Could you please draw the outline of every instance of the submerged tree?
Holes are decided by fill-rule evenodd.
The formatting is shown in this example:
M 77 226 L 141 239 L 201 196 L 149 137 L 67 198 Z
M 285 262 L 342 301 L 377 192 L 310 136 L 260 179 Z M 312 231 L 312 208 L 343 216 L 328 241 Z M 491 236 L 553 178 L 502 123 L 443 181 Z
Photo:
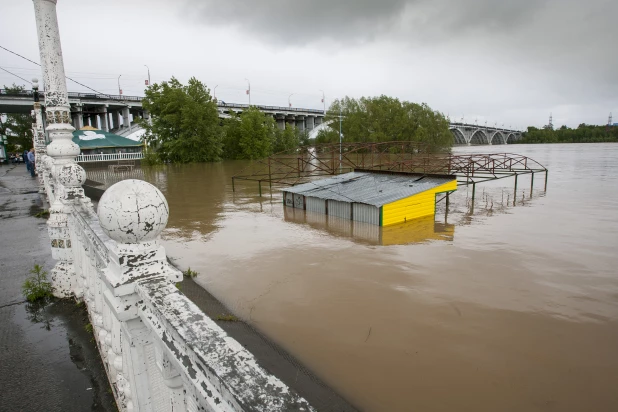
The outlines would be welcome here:
M 267 116 L 256 107 L 252 106 L 246 110 L 240 115 L 232 114 L 230 119 L 226 120 L 225 134 L 224 143 L 225 141 L 224 152 L 226 157 L 233 159 L 257 159 L 269 156 L 272 152 L 277 130 L 275 121 L 271 116 Z
M 152 117 L 151 123 L 145 121 L 141 122 L 146 131 L 145 137 L 151 146 L 156 147 L 158 157 L 165 161 L 169 161 L 181 163 L 215 161 L 220 159 L 222 152 L 223 131 L 220 124 L 217 106 L 210 94 L 210 90 L 201 82 L 195 78 L 190 78 L 187 85 L 181 84 L 176 78 L 172 77 L 171 81 L 154 84 L 146 90 L 143 105 L 144 109 L 149 111 Z
M 344 142 L 372 142 L 405 141 L 416 142 L 425 144 L 432 150 L 439 150 L 450 148 L 453 143 L 453 137 L 449 129 L 449 124 L 446 118 L 440 113 L 431 109 L 428 105 L 413 103 L 382 95 L 378 97 L 362 97 L 358 99 L 347 97 L 334 101 L 327 113 L 325 121 L 331 122 L 331 131 L 322 132 L 318 135 L 319 141 L 330 142 L 338 141 L 339 120 L 340 112 L 342 117 L 341 125 Z
M 274 148 L 274 153 L 289 151 L 298 147 L 303 144 L 304 137 L 302 132 L 294 126 L 286 123 L 284 130 L 277 129 L 275 137 Z

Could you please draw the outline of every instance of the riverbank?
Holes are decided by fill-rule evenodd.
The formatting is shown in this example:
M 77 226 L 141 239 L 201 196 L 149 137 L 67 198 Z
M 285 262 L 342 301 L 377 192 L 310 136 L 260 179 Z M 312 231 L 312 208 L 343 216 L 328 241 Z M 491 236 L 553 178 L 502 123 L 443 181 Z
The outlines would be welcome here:
M 48 273 L 54 265 L 47 233 L 46 219 L 34 216 L 46 208 L 38 193 L 37 180 L 30 177 L 23 165 L 0 165 L 0 249 L 2 253 L 0 260 L 0 388 L 0 411 L 117 411 L 114 400 L 96 345 L 86 327 L 89 322 L 84 308 L 69 300 L 56 300 L 43 307 L 26 303 L 21 293 L 21 286 L 35 264 L 40 264 Z

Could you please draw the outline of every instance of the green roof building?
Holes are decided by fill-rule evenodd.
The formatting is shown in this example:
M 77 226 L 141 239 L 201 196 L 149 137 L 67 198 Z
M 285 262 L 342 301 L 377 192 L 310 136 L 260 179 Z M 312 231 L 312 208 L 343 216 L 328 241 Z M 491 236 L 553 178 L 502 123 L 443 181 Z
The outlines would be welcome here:
M 73 142 L 78 144 L 83 154 L 92 154 L 131 153 L 137 153 L 142 151 L 143 147 L 143 142 L 132 140 L 115 134 L 88 127 L 73 132 Z

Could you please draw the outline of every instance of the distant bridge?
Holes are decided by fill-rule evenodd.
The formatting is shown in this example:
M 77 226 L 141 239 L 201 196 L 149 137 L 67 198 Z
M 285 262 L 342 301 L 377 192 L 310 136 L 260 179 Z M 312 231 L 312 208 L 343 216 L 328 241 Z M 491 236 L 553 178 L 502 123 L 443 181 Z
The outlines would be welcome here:
M 138 117 L 148 119 L 149 115 L 142 107 L 142 97 L 136 96 L 112 95 L 92 93 L 68 92 L 69 102 L 71 107 L 72 123 L 77 130 L 87 125 L 106 131 L 110 131 L 125 136 L 141 129 L 133 120 Z M 494 145 L 512 143 L 522 138 L 521 131 L 502 128 L 490 127 L 484 127 L 473 124 L 457 123 L 450 123 L 448 128 L 452 131 L 456 145 Z M 315 138 L 320 130 L 326 129 L 327 125 L 324 121 L 325 114 L 323 110 L 274 106 L 256 105 L 262 112 L 272 115 L 282 130 L 286 123 L 295 126 L 302 131 L 308 131 L 310 138 Z M 0 113 L 29 113 L 33 108 L 33 92 L 29 90 L 15 92 L 0 88 Z M 249 104 L 227 103 L 218 100 L 217 104 L 220 117 L 227 118 L 233 113 L 239 113 L 248 108 Z M 39 92 L 41 103 L 44 104 L 44 92 Z
M 475 124 L 455 123 L 450 123 L 449 128 L 453 134 L 456 145 L 494 145 L 514 143 L 522 138 L 522 132 L 517 130 L 493 127 L 479 126 Z
M 513 143 L 523 137 L 521 131 L 502 128 L 490 127 L 483 127 L 475 124 L 455 123 L 449 123 L 449 129 L 454 137 L 455 145 L 496 145 Z M 326 130 L 333 121 L 324 122 L 320 125 L 315 127 L 309 134 L 309 138 L 316 138 L 318 134 L 321 130 Z

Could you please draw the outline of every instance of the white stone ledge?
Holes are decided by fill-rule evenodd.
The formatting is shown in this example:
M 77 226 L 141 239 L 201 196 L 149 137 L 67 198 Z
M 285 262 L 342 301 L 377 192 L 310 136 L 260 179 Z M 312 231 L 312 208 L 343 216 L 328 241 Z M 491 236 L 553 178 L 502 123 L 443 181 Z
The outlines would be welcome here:
M 176 367 L 183 372 L 204 400 L 215 411 L 258 411 L 262 412 L 287 411 L 314 411 L 308 402 L 259 365 L 253 355 L 232 338 L 173 285 L 162 278 L 138 282 L 136 289 L 140 298 L 138 312 L 144 322 L 160 340 L 162 345 L 177 363 Z

